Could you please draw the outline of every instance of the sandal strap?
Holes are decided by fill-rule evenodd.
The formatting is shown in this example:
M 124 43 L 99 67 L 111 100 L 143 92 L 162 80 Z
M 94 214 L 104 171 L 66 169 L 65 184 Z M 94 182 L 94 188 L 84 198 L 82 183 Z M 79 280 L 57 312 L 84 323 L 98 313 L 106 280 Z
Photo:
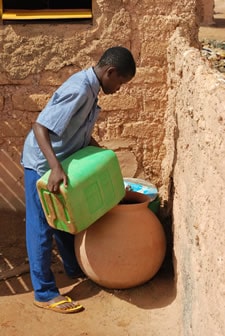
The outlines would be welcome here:
M 72 299 L 71 298 L 66 296 L 65 299 L 51 304 L 47 307 L 52 308 L 54 308 L 58 306 L 63 304 L 72 302 Z

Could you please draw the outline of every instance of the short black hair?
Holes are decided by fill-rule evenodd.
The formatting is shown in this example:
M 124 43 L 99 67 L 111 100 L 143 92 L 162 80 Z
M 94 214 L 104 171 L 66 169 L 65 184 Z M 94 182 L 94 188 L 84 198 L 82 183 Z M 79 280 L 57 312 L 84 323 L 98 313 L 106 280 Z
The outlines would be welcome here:
M 135 61 L 132 54 L 131 53 L 127 48 L 120 46 L 116 46 L 108 49 L 104 52 L 99 61 L 97 65 L 97 66 L 102 67 L 107 65 L 112 66 L 114 66 L 117 70 L 118 74 L 123 77 L 134 77 L 134 76 L 136 72 L 136 66 Z

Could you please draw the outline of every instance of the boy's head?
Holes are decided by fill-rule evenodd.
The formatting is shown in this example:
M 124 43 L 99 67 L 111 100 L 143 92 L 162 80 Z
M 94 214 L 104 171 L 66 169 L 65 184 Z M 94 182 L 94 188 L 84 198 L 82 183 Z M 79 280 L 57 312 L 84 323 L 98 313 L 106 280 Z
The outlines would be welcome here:
M 121 85 L 126 83 L 130 81 L 135 75 L 136 71 L 136 65 L 133 57 L 130 51 L 124 47 L 118 46 L 117 47 L 113 47 L 106 50 L 101 57 L 99 61 L 94 69 L 100 81 L 102 89 L 105 94 L 110 94 L 114 93 L 120 89 Z

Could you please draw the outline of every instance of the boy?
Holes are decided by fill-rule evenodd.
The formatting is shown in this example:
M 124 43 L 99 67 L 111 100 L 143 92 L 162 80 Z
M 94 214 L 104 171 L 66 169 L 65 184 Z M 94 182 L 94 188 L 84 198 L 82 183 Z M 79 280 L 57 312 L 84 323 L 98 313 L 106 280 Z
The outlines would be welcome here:
M 62 259 L 65 271 L 70 277 L 75 277 L 79 269 L 74 252 L 74 236 L 68 233 L 51 228 L 48 224 L 41 206 L 36 187 L 36 182 L 47 170 L 52 169 L 48 182 L 48 188 L 50 192 L 58 193 L 61 182 L 67 187 L 68 179 L 60 163 L 64 159 L 83 147 L 90 145 L 98 145 L 91 135 L 100 109 L 97 104 L 100 88 L 106 94 L 112 94 L 119 90 L 122 85 L 128 82 L 134 77 L 136 70 L 135 62 L 132 55 L 128 49 L 119 46 L 110 48 L 104 52 L 97 65 L 81 71 L 73 75 L 57 89 L 48 103 L 38 117 L 25 141 L 22 157 L 22 163 L 24 170 L 26 205 L 26 239 L 32 284 L 34 289 L 35 305 L 39 307 L 63 313 L 71 313 L 78 312 L 84 309 L 80 304 L 60 294 L 55 282 L 54 276 L 51 270 L 51 261 L 52 239 L 54 237 Z

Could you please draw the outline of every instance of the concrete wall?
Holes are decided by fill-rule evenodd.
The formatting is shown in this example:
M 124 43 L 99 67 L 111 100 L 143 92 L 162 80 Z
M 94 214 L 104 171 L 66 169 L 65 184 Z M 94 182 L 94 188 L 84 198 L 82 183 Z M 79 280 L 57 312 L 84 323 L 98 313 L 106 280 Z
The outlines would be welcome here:
M 225 321 L 224 317 L 225 305 L 225 270 L 224 266 L 225 258 L 225 247 L 224 243 L 225 231 L 225 136 L 225 105 L 224 101 L 225 93 L 225 76 L 210 68 L 206 61 L 201 58 L 199 51 L 191 47 L 188 39 L 182 30 L 177 29 L 170 41 L 170 46 L 168 50 L 169 73 L 168 82 L 170 88 L 168 93 L 169 99 L 167 112 L 165 118 L 167 127 L 166 138 L 167 155 L 163 164 L 167 175 L 171 174 L 173 181 L 173 220 L 174 242 L 174 264 L 176 269 L 177 291 L 181 306 L 183 332 L 183 336 L 218 336 L 225 335 Z

